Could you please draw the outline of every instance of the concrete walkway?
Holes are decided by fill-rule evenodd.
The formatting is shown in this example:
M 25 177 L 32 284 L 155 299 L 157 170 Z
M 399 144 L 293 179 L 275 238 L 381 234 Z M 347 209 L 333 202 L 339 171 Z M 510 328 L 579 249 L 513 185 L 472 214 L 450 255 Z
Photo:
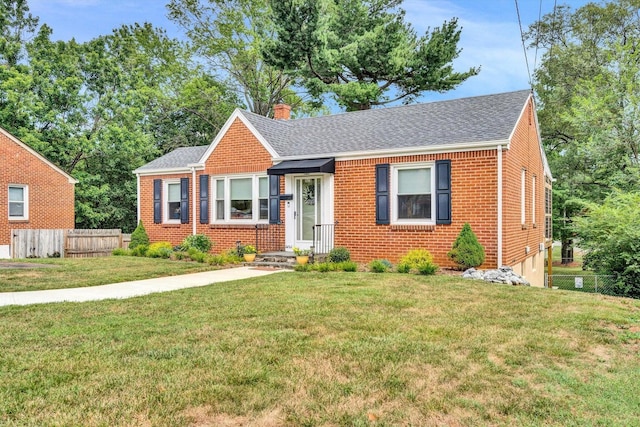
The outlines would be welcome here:
M 215 283 L 244 279 L 263 276 L 288 270 L 268 270 L 251 267 L 234 268 L 151 279 L 149 279 L 90 287 L 50 290 L 0 293 L 0 306 L 15 305 L 24 305 L 59 302 L 80 302 L 110 299 L 124 299 L 138 296 L 187 288 L 204 286 Z

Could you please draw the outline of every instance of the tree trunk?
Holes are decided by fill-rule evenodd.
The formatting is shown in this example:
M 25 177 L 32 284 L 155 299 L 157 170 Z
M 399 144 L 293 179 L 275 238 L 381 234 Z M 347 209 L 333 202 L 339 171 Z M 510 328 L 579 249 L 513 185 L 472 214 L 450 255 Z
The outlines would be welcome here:
M 567 239 L 562 241 L 561 256 L 561 264 L 566 265 L 574 262 L 574 256 L 573 243 L 572 239 Z

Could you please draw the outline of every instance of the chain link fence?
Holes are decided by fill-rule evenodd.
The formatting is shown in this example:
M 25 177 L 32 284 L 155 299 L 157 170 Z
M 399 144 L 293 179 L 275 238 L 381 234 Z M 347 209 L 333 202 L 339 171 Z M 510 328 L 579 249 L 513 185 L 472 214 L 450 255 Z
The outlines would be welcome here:
M 550 277 L 553 288 L 591 293 L 599 293 L 609 295 L 616 295 L 615 291 L 616 285 L 614 276 L 602 275 L 551 275 L 545 274 L 545 285 L 548 286 Z

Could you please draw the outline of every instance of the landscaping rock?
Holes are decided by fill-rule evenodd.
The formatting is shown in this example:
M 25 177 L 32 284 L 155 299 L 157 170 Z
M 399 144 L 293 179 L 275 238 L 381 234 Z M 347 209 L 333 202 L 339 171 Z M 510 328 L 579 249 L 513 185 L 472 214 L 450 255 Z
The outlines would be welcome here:
M 517 286 L 530 286 L 529 282 L 521 276 L 513 272 L 512 268 L 507 266 L 503 266 L 498 269 L 484 271 L 473 268 L 468 269 L 463 273 L 462 277 L 468 279 L 482 280 L 493 283 L 500 283 Z

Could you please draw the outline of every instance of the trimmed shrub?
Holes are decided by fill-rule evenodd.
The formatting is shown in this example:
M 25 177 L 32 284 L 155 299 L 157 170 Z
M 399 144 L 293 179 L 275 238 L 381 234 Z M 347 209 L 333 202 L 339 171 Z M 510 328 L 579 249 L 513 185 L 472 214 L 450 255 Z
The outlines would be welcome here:
M 347 261 L 350 261 L 350 252 L 346 248 L 342 247 L 336 247 L 331 250 L 327 258 L 328 261 L 334 263 L 339 263 Z
M 425 249 L 413 249 L 406 253 L 400 260 L 399 264 L 407 264 L 410 270 L 417 270 L 419 265 L 426 263 L 433 263 L 433 258 L 429 251 Z
M 465 223 L 447 255 L 456 265 L 458 270 L 465 270 L 474 267 L 474 268 L 479 266 L 485 261 L 485 252 L 483 247 L 479 242 L 469 223 Z
M 327 262 L 323 262 L 325 263 L 319 263 L 314 265 L 314 269 L 315 269 L 320 272 L 324 273 L 335 270 L 335 265 L 331 263 Z
M 129 245 L 129 249 L 132 250 L 136 249 L 139 245 L 144 245 L 148 246 L 150 242 L 148 235 L 141 220 L 139 222 L 136 228 L 133 232 L 131 236 L 131 241 Z
M 117 248 L 112 251 L 112 255 L 115 256 L 127 256 L 131 255 L 131 251 L 127 249 L 121 248 Z
M 198 234 L 192 235 L 186 237 L 181 244 L 181 249 L 187 251 L 190 249 L 194 248 L 201 252 L 206 253 L 212 248 L 213 244 L 210 238 L 203 234 Z
M 130 251 L 131 256 L 144 257 L 146 256 L 146 253 L 148 249 L 148 245 L 140 244 Z
M 410 265 L 407 263 L 400 263 L 399 265 L 398 263 L 397 269 L 396 269 L 398 273 L 404 273 L 402 274 L 410 273 L 411 269 Z
M 415 249 L 409 251 L 406 255 L 401 258 L 396 271 L 403 273 L 416 272 L 420 274 L 433 274 L 437 271 L 438 267 L 437 265 L 433 263 L 433 258 L 429 251 L 422 249 Z
M 347 272 L 356 272 L 358 268 L 358 264 L 352 261 L 343 261 L 345 262 L 338 263 L 336 266 L 338 269 Z
M 173 253 L 173 248 L 171 242 L 156 242 L 151 244 L 146 252 L 146 257 L 157 258 L 170 258 L 172 251 Z
M 433 263 L 424 263 L 418 266 L 418 273 L 421 275 L 432 275 L 436 273 L 438 269 L 438 265 L 437 265 Z
M 224 255 L 228 263 L 232 264 L 236 264 L 244 261 L 242 257 L 242 255 L 238 254 L 238 253 L 237 249 L 233 248 L 228 250 L 224 253 Z
M 296 264 L 294 267 L 294 271 L 299 272 L 306 272 L 310 271 L 311 267 L 309 264 Z
M 390 261 L 384 260 L 374 260 L 370 263 L 369 267 L 372 272 L 377 273 L 383 273 L 388 271 L 391 265 Z

